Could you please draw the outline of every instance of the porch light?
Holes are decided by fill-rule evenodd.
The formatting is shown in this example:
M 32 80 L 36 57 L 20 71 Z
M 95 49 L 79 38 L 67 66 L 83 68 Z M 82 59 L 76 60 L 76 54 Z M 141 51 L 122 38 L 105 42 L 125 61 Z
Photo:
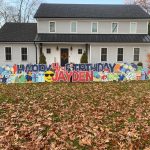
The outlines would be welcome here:
M 71 52 L 73 49 L 72 45 L 70 48 Z

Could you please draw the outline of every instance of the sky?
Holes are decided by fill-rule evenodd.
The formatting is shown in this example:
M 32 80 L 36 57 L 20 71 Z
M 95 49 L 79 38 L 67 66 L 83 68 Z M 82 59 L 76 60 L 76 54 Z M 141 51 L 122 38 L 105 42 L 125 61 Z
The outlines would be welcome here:
M 83 4 L 85 3 L 94 4 L 123 4 L 124 2 L 124 0 L 45 0 L 45 2 L 52 3 L 82 3 L 80 4 L 84 3 Z
M 124 0 L 42 0 L 43 4 L 44 2 L 47 3 L 70 3 L 77 4 L 75 3 L 80 4 L 124 4 Z M 16 0 L 3 0 L 6 2 L 14 4 L 13 3 L 15 4 L 16 2 Z

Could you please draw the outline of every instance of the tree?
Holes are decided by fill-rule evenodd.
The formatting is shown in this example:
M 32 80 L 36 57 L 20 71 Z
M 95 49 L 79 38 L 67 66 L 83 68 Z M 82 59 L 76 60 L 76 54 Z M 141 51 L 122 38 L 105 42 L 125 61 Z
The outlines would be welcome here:
M 33 22 L 34 18 L 33 17 L 37 9 L 41 2 L 41 0 L 14 0 L 14 1 L 9 3 L 3 0 L 0 0 L 0 20 L 2 23 L 9 22 L 20 22 L 18 23 L 25 22 L 23 23 Z
M 28 21 L 33 20 L 33 15 L 34 17 L 35 12 L 40 4 L 41 2 L 41 0 L 17 0 L 17 4 L 18 16 L 18 22 L 30 22 Z
M 147 55 L 147 61 L 148 67 L 150 70 L 150 54 Z
M 125 4 L 132 4 L 139 5 L 145 9 L 149 14 L 150 10 L 150 0 L 125 0 Z
M 46 62 L 46 58 L 43 52 L 40 56 L 39 60 L 39 64 L 48 64 Z
M 88 56 L 86 51 L 85 50 L 81 58 L 80 62 L 83 63 L 88 63 Z

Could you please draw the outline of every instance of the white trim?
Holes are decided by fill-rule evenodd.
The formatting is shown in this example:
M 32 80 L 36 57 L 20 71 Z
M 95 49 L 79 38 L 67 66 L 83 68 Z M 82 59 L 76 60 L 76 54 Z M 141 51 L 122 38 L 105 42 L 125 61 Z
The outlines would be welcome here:
M 98 19 L 102 21 L 113 20 L 120 21 L 121 20 L 130 21 L 132 20 L 131 19 L 129 19 L 117 18 L 109 19 L 105 18 L 107 19 L 102 18 L 104 19 Z M 77 18 L 78 20 L 82 20 L 86 21 L 91 20 L 95 20 L 95 18 L 87 18 L 89 19 L 85 18 Z M 50 18 L 49 16 L 48 18 L 44 17 L 46 18 L 38 18 L 37 21 L 40 21 L 44 19 L 45 21 L 45 19 L 49 19 L 53 20 L 54 18 Z M 137 21 L 143 20 L 145 20 L 149 21 L 150 19 L 148 18 L 144 19 L 146 18 L 140 18 L 142 19 L 135 18 L 137 19 L 132 19 L 133 20 L 139 20 Z M 55 18 L 56 21 L 57 20 L 64 20 L 64 18 Z M 65 20 L 71 20 L 69 19 L 73 20 L 75 18 L 65 18 Z
M 70 24 L 70 33 L 77 33 L 77 29 L 78 23 L 77 21 L 71 21 Z M 72 27 L 72 23 L 75 22 L 76 24 L 76 32 L 73 32 L 71 31 Z
M 93 34 L 96 33 L 94 34 L 98 33 L 98 22 L 91 22 L 91 33 Z M 93 32 L 92 30 L 93 28 L 93 24 L 96 23 L 97 25 L 97 32 Z
M 140 57 L 141 47 L 133 47 L 133 62 L 137 63 L 140 62 Z M 134 61 L 134 49 L 137 48 L 139 49 L 139 61 Z
M 95 44 L 93 45 L 106 44 L 104 45 L 108 44 L 107 45 L 111 44 L 118 45 L 118 44 L 121 45 L 134 45 L 132 44 L 136 45 L 134 44 L 139 45 L 150 45 L 150 43 L 131 43 L 127 42 L 129 43 L 125 42 L 127 43 L 115 42 L 105 42 L 101 43 L 97 42 L 88 42 L 90 43 L 84 42 L 34 42 L 37 44 L 41 43 L 46 44 L 72 44 L 77 45 L 78 44 L 82 45 L 87 44 Z
M 49 21 L 49 26 L 48 24 L 49 29 L 49 33 L 56 33 L 56 21 Z M 55 23 L 55 32 L 51 32 L 50 29 L 50 24 L 51 22 Z
M 137 34 L 137 22 L 130 22 L 130 34 Z M 132 32 L 131 29 L 131 24 L 136 24 L 135 28 L 136 28 L 135 32 Z
M 13 57 L 12 56 L 12 46 L 4 46 L 4 60 L 6 62 L 12 62 L 13 58 L 12 60 Z M 6 50 L 5 50 L 7 47 L 11 48 L 11 60 L 6 60 Z
M 119 22 L 111 22 L 111 33 L 114 34 L 118 34 L 119 26 Z M 113 23 L 117 23 L 117 32 L 113 32 L 112 29 L 112 27 Z
M 147 33 L 148 35 L 148 31 L 149 27 L 148 29 L 149 21 L 147 21 Z
M 108 47 L 100 47 L 100 62 L 107 62 L 108 60 Z M 107 55 L 106 53 L 107 58 L 106 56 L 106 61 L 102 61 L 101 58 L 102 54 L 101 56 L 102 52 L 102 49 L 104 48 L 107 49 Z
M 21 62 L 28 62 L 29 58 L 28 60 L 28 47 L 26 46 L 21 46 L 20 48 L 20 52 L 21 56 L 20 54 L 21 58 L 20 56 Z M 27 60 L 22 60 L 22 48 L 27 48 Z
M 34 46 L 34 42 L 0 42 L 0 44 L 33 44 Z

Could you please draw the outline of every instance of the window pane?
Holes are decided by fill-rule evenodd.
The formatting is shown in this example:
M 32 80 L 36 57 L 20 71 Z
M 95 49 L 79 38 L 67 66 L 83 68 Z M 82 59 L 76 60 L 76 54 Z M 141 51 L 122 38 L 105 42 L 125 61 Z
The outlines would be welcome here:
M 82 54 L 82 49 L 78 49 L 78 54 Z
M 11 60 L 11 55 L 7 54 L 6 56 L 6 60 Z
M 97 32 L 97 23 L 92 23 L 92 32 Z
M 101 61 L 107 61 L 107 48 L 102 48 L 101 51 Z
M 138 48 L 134 48 L 134 61 L 139 61 L 139 59 L 140 49 Z
M 134 61 L 139 61 L 139 55 L 134 55 Z
M 129 32 L 133 33 L 136 33 L 137 27 L 137 26 L 136 22 L 131 22 L 130 27 L 131 25 L 130 29 L 131 31 Z
M 139 48 L 134 48 L 134 55 L 139 55 Z
M 27 48 L 21 48 L 22 52 L 22 54 L 27 54 Z
M 118 48 L 118 56 L 119 54 L 123 55 L 123 48 Z
M 101 55 L 101 61 L 107 61 L 107 55 Z
M 116 23 L 112 23 L 112 33 L 117 33 L 118 29 L 118 24 Z
M 5 56 L 6 60 L 11 60 L 11 47 L 6 47 L 5 50 Z
M 118 55 L 117 61 L 123 61 L 123 55 Z
M 51 49 L 48 48 L 47 51 L 48 54 L 51 53 Z
M 118 48 L 118 52 L 117 61 L 123 61 L 123 48 Z
M 27 60 L 27 55 L 22 55 L 22 60 L 25 61 Z
M 71 25 L 71 32 L 76 32 L 76 25 L 77 27 L 76 22 L 72 22 Z
M 55 32 L 55 22 L 50 22 L 50 32 Z
M 101 54 L 107 54 L 107 48 L 102 48 L 101 50 Z
M 21 48 L 21 53 L 22 61 L 26 61 L 27 59 L 27 48 Z
M 6 47 L 5 50 L 6 54 L 11 54 L 11 48 L 10 47 Z

